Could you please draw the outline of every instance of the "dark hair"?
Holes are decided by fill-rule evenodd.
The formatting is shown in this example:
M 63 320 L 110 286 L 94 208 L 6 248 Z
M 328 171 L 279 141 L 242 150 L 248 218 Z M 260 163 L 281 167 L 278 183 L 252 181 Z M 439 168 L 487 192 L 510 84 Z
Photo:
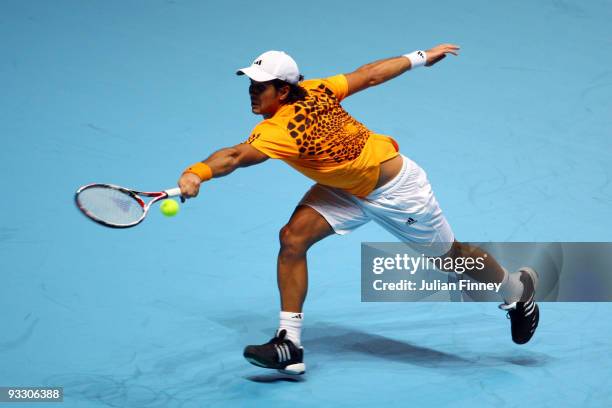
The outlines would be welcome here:
M 307 91 L 298 84 L 293 84 L 283 81 L 279 79 L 275 79 L 270 81 L 277 91 L 281 89 L 281 88 L 285 86 L 289 86 L 289 93 L 285 102 L 287 104 L 291 104 L 305 99 L 308 95 Z M 301 74 L 299 80 L 303 80 L 303 76 Z

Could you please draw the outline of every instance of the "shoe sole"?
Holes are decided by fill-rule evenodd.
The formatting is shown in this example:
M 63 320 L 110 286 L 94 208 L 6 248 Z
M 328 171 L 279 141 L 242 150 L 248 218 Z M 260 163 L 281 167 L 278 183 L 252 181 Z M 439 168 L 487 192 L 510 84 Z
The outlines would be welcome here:
M 306 369 L 306 367 L 304 363 L 297 363 L 295 364 L 289 365 L 287 366 L 283 369 L 278 369 L 277 371 L 284 374 L 293 375 L 301 375 L 305 373 Z
M 528 274 L 532 280 L 533 288 L 533 293 L 529 300 L 531 300 L 534 304 L 534 308 L 533 313 L 536 315 L 536 330 L 539 324 L 539 319 L 540 315 L 539 308 L 535 300 L 535 294 L 536 294 L 539 281 L 539 276 L 536 270 L 530 267 L 521 267 L 518 272 L 524 272 Z M 520 345 L 525 344 L 530 341 L 535 334 L 535 329 L 534 332 L 529 335 L 526 339 L 520 339 L 519 341 L 513 340 L 515 343 Z
M 277 371 L 284 374 L 293 375 L 301 375 L 305 373 L 306 367 L 304 363 L 298 363 L 292 364 L 287 366 L 282 369 L 277 369 Z M 244 358 L 250 363 L 256 366 L 269 369 L 271 368 L 261 363 L 254 358 L 249 356 Z
M 536 323 L 534 331 L 527 337 L 522 339 L 518 339 L 518 341 L 513 338 L 513 341 L 517 344 L 522 345 L 528 343 L 533 337 L 539 324 L 539 318 L 540 314 L 539 312 L 539 308 L 537 304 L 534 304 L 534 309 L 533 313 L 535 314 L 536 318 Z
M 256 366 L 264 368 L 270 368 L 260 363 L 255 359 L 250 357 L 245 356 L 245 359 L 250 363 Z

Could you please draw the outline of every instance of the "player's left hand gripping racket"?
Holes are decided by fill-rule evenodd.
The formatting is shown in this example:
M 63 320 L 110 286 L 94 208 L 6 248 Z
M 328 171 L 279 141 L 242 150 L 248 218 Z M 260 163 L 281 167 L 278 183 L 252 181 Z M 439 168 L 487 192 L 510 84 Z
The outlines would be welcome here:
M 174 188 L 159 192 L 141 192 L 110 184 L 91 184 L 80 187 L 75 194 L 75 201 L 77 206 L 87 217 L 100 224 L 108 227 L 117 228 L 127 228 L 135 226 L 142 222 L 146 216 L 152 204 L 163 199 L 180 195 L 180 188 Z M 147 204 L 140 196 L 153 197 Z

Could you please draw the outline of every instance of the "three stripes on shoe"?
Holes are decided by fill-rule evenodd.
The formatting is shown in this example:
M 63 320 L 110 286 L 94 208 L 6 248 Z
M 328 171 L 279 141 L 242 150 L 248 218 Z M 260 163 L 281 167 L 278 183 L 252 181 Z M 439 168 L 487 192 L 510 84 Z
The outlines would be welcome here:
M 526 317 L 530 315 L 534 312 L 535 308 L 535 302 L 533 301 L 533 297 L 531 297 L 529 301 L 526 302 L 524 306 L 525 316 Z M 532 318 L 531 330 L 530 328 L 530 333 L 534 332 L 536 328 L 537 320 L 533 319 Z
M 283 343 L 284 344 L 276 344 L 274 345 L 276 352 L 278 356 L 278 360 L 280 363 L 291 360 L 291 354 L 288 345 Z

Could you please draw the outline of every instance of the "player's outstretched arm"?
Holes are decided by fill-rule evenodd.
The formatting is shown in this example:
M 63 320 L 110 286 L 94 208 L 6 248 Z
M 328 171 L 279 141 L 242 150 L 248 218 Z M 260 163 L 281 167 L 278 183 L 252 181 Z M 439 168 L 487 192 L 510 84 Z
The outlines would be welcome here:
M 240 167 L 245 167 L 260 163 L 268 159 L 268 156 L 248 144 L 240 144 L 235 146 L 221 149 L 213 153 L 206 159 L 202 161 L 210 170 L 211 174 L 207 178 L 215 178 L 222 177 L 229 174 Z M 200 186 L 203 180 L 199 175 L 192 172 L 184 172 L 177 183 L 181 190 L 182 197 L 187 198 L 198 196 Z
M 348 96 L 373 86 L 378 85 L 398 76 L 412 68 L 412 63 L 410 58 L 406 56 L 399 56 L 376 61 L 362 66 L 353 72 L 345 75 L 348 82 Z M 451 44 L 442 44 L 425 51 L 425 55 L 424 66 L 431 66 L 443 59 L 448 54 L 458 55 L 459 46 Z M 417 59 L 420 56 L 416 55 Z

